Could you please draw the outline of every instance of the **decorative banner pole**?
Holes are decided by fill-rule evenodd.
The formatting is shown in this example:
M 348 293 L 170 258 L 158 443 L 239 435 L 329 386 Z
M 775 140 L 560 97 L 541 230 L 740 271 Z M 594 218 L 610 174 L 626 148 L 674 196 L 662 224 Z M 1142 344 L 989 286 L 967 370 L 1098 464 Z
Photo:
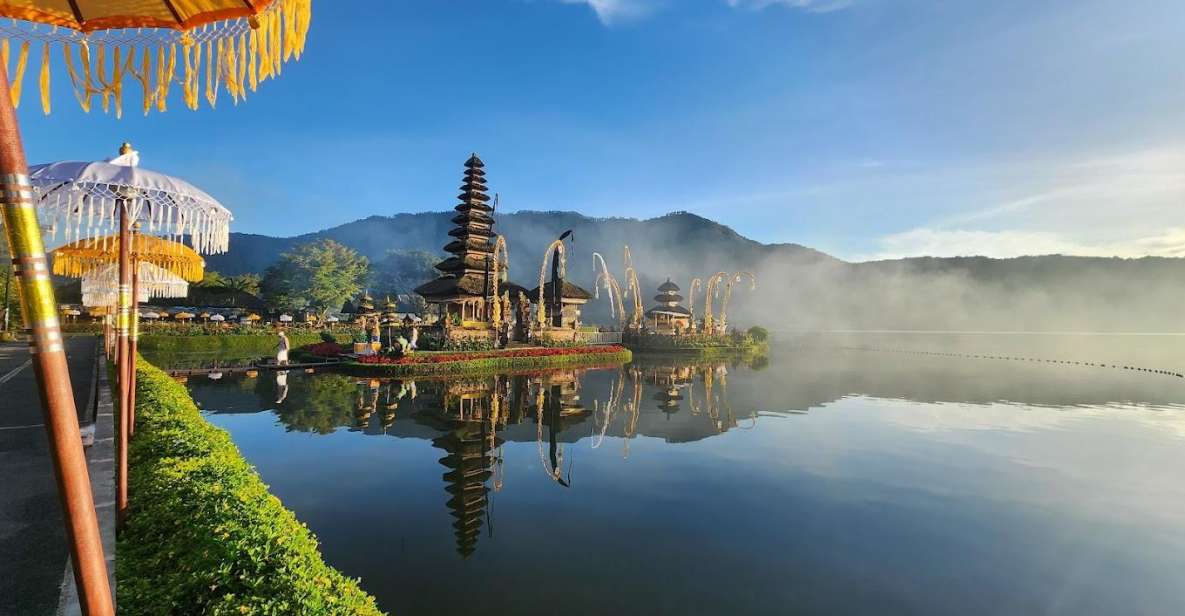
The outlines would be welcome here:
M 134 245 L 130 248 L 131 272 L 132 281 L 130 301 L 131 309 L 129 316 L 131 329 L 129 341 L 129 356 L 130 364 L 129 368 L 128 439 L 135 435 L 136 386 L 137 382 L 136 361 L 138 353 L 139 316 L 138 312 L 140 300 L 140 270 L 139 253 L 131 250 L 138 247 L 139 232 L 140 222 L 133 225 L 132 241 Z
M 87 616 L 106 616 L 114 614 L 114 608 L 69 373 L 56 314 L 56 303 L 51 283 L 16 115 L 9 96 L 0 96 L 0 184 L 3 188 L 3 216 L 14 267 L 18 273 L 22 310 L 29 339 L 58 488 L 62 503 L 74 574 L 81 604 Z M 0 65 L 0 92 L 8 93 L 9 85 L 6 67 Z
M 117 472 L 117 529 L 122 529 L 125 520 L 128 498 L 127 482 L 128 476 L 128 464 L 127 457 L 129 416 L 128 405 L 130 395 L 129 386 L 130 346 L 129 341 L 130 320 L 129 305 L 131 301 L 130 256 L 128 213 L 128 199 L 117 199 L 116 204 L 119 217 L 119 268 L 118 291 L 118 315 L 117 319 L 119 392 Z

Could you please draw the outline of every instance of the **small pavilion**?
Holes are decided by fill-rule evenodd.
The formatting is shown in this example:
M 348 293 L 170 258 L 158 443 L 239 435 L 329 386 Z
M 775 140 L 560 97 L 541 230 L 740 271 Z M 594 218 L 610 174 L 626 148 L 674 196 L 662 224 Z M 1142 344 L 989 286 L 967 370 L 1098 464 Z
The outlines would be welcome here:
M 561 329 L 579 329 L 581 322 L 581 314 L 582 308 L 592 297 L 590 292 L 564 279 L 561 288 L 561 308 L 558 315 L 554 308 L 554 281 L 548 281 L 543 288 L 543 295 L 550 327 Z M 539 286 L 529 291 L 528 296 L 532 301 L 537 301 L 540 291 Z
M 658 287 L 658 294 L 653 298 L 657 305 L 649 310 L 645 314 L 647 321 L 656 333 L 667 335 L 675 335 L 689 330 L 691 323 L 691 312 L 680 303 L 685 299 L 679 294 L 680 288 L 668 278 L 666 282 Z

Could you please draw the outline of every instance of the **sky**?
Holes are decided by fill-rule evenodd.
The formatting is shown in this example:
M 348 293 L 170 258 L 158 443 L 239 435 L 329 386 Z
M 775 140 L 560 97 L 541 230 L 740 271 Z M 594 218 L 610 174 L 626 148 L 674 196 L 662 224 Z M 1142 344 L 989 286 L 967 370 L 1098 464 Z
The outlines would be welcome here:
M 505 210 L 573 210 L 592 216 L 652 217 L 685 210 L 719 221 L 758 241 L 800 243 L 852 261 L 909 256 L 1068 254 L 1115 256 L 1185 255 L 1185 3 L 1177 0 L 413 0 L 316 1 L 305 56 L 236 107 L 223 92 L 216 110 L 187 111 L 175 87 L 169 111 L 144 118 L 138 111 L 138 87 L 129 87 L 123 119 L 78 110 L 63 73 L 54 74 L 54 112 L 44 117 L 29 83 L 20 115 L 30 162 L 106 158 L 125 140 L 133 142 L 145 167 L 189 179 L 235 212 L 234 230 L 284 236 L 310 232 L 368 216 L 451 209 L 466 157 L 478 151 Z

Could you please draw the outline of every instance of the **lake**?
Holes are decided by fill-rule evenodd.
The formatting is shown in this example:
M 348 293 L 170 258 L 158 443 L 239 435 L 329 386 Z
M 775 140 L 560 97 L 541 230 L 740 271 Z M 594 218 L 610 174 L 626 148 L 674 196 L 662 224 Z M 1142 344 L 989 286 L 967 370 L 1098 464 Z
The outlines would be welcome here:
M 189 389 L 212 423 L 227 430 L 276 495 L 319 536 L 325 558 L 375 596 L 393 614 L 503 613 L 854 614 L 1179 614 L 1185 602 L 1185 377 L 1185 336 L 808 334 L 779 339 L 766 359 L 717 361 L 640 357 L 626 367 L 437 381 L 380 381 L 328 373 L 190 378 Z

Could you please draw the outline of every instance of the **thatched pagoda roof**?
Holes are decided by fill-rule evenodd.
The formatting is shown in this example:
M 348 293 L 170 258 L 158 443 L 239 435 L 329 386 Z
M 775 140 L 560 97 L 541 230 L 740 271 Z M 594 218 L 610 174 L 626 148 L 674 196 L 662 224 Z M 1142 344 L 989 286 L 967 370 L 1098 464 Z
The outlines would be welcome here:
M 659 306 L 649 310 L 644 314 L 651 315 L 660 314 L 681 317 L 691 317 L 691 313 L 686 307 L 675 305 L 677 306 Z
M 664 283 L 658 287 L 658 291 L 663 293 L 672 292 L 676 292 L 680 291 L 680 287 L 674 283 L 668 278 L 665 283 Z
M 654 301 L 661 303 L 677 303 L 683 301 L 684 297 L 680 295 L 673 293 L 667 294 L 660 294 L 653 297 Z
M 592 296 L 590 292 L 570 282 L 565 280 L 561 289 L 562 299 L 590 300 Z M 544 286 L 544 297 L 548 298 L 552 297 L 554 286 L 554 282 L 547 282 Z M 539 296 L 539 287 L 537 286 L 528 293 L 532 301 L 537 301 Z

